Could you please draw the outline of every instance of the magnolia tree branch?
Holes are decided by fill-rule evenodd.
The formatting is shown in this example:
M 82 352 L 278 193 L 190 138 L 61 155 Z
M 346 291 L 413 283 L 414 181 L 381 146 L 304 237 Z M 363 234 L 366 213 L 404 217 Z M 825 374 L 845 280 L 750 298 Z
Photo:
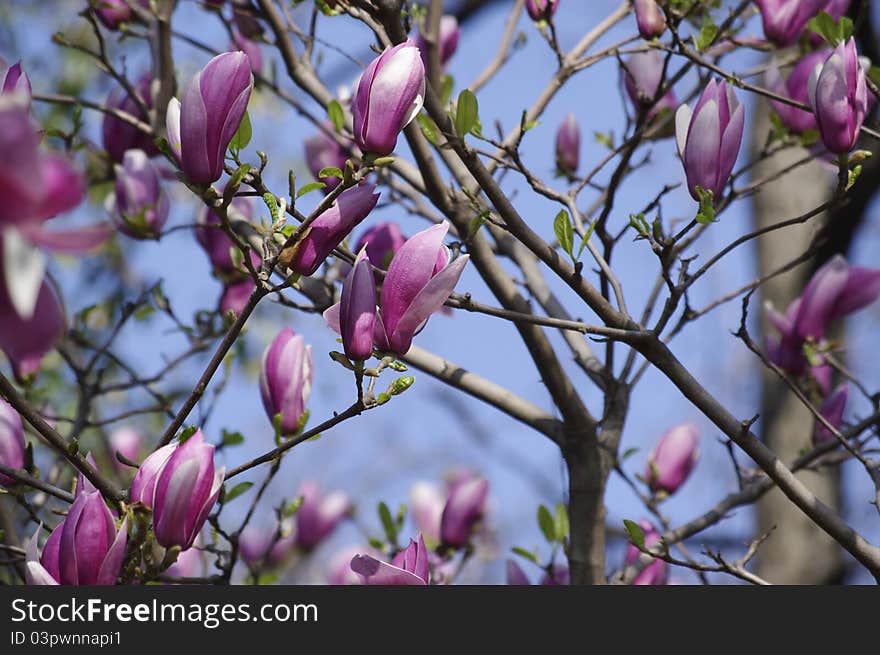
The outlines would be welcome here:
M 77 442 L 70 442 L 66 439 L 44 420 L 40 415 L 15 388 L 14 386 L 4 375 L 0 374 L 0 396 L 16 410 L 21 416 L 54 450 L 65 458 L 75 469 L 81 473 L 110 501 L 117 502 L 125 499 L 125 493 L 92 466 L 79 451 Z

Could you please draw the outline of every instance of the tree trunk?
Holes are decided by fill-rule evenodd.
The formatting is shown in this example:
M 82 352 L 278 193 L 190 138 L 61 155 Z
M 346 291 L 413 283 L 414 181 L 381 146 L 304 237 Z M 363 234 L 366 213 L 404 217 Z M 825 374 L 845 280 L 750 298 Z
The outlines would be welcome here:
M 839 581 L 843 570 L 842 554 L 836 543 L 814 524 L 778 490 L 773 490 L 758 503 L 757 527 L 760 535 L 773 530 L 770 538 L 760 547 L 757 563 L 757 574 L 772 582 L 784 584 L 827 584 Z M 762 373 L 761 427 L 764 441 L 784 461 L 789 461 L 809 445 L 814 422 L 811 414 L 772 371 L 765 368 Z M 764 186 L 754 199 L 755 227 L 760 228 L 802 214 L 826 201 L 832 189 L 828 172 L 814 161 Z M 766 275 L 803 252 L 824 220 L 822 216 L 806 224 L 769 233 L 757 241 L 759 275 Z M 783 311 L 789 302 L 799 295 L 812 267 L 807 263 L 767 282 L 761 289 L 762 306 L 769 301 L 778 311 Z M 815 494 L 832 508 L 840 509 L 839 475 L 835 472 L 802 472 L 797 475 Z M 752 178 L 758 179 L 792 164 L 807 153 L 801 149 L 791 149 L 776 155 L 755 167 Z M 755 115 L 752 148 L 758 154 L 769 131 L 768 107 L 764 106 Z M 763 335 L 773 333 L 762 310 L 761 327 Z

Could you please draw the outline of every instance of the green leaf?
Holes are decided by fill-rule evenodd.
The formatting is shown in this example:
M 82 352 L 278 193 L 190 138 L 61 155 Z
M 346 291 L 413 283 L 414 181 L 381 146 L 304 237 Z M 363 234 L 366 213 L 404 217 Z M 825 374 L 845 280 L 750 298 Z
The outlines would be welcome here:
M 718 34 L 719 29 L 714 23 L 708 23 L 702 27 L 699 33 L 695 38 L 695 46 L 698 51 L 703 51 L 709 47 L 714 41 Z
M 645 537 L 641 527 L 636 523 L 628 519 L 624 519 L 624 525 L 632 544 L 636 546 L 638 549 L 643 551 L 645 548 Z
M 852 169 L 848 171 L 848 181 L 846 186 L 846 190 L 849 190 L 857 181 L 861 175 L 863 169 L 862 165 L 855 165 Z
M 852 20 L 849 16 L 842 16 L 838 23 L 838 35 L 840 41 L 846 41 L 854 34 L 854 24 Z
M 555 535 L 558 541 L 562 542 L 569 537 L 570 528 L 567 507 L 563 504 L 557 504 L 555 509 L 554 520 Z
M 388 393 L 393 396 L 401 394 L 411 387 L 415 380 L 414 376 L 403 376 L 396 379 L 388 388 Z
M 632 447 L 627 449 L 621 454 L 620 458 L 620 462 L 623 462 L 634 454 L 640 450 L 636 447 Z
M 839 38 L 839 31 L 837 22 L 826 11 L 822 11 L 817 15 L 808 21 L 808 29 L 821 36 L 831 45 L 837 45 Z
M 519 547 L 513 547 L 512 552 L 526 559 L 535 563 L 535 564 L 539 564 L 539 559 L 536 553 L 528 551 L 526 549 Z
M 239 431 L 231 432 L 223 430 L 222 435 L 222 444 L 225 446 L 232 446 L 240 444 L 244 442 L 244 436 Z
M 714 195 L 711 190 L 707 190 L 697 185 L 696 190 L 699 197 L 699 201 L 700 205 L 696 220 L 699 224 L 707 225 L 716 222 L 716 212 L 714 206 Z
M 277 198 L 271 193 L 268 192 L 263 194 L 262 198 L 266 206 L 269 210 L 273 223 L 277 222 L 279 219 L 279 208 Z
M 647 222 L 643 213 L 630 214 L 630 225 L 642 236 L 646 236 L 649 232 L 649 227 Z
M 416 118 L 416 119 L 426 139 L 433 145 L 438 145 L 439 143 L 438 130 L 436 124 L 427 114 L 421 113 Z
M 280 412 L 275 414 L 272 418 L 272 423 L 274 431 L 274 440 L 277 446 L 280 446 L 282 442 L 282 437 L 283 423 L 284 417 L 283 413 Z
M 580 247 L 579 247 L 577 255 L 575 259 L 579 260 L 581 255 L 595 230 L 598 219 L 592 222 L 582 238 Z
M 341 133 L 345 124 L 345 118 L 343 110 L 339 102 L 334 99 L 328 105 L 327 112 L 328 110 L 328 116 L 336 132 Z
M 274 572 L 265 572 L 260 574 L 255 583 L 259 586 L 266 586 L 273 585 L 279 579 L 279 574 Z
M 573 257 L 573 240 L 574 232 L 570 217 L 566 210 L 560 210 L 554 220 L 553 228 L 557 239 L 563 250 L 571 257 Z
M 327 185 L 323 182 L 313 182 L 302 187 L 297 191 L 296 195 L 296 199 L 298 199 L 304 195 L 312 191 L 324 188 Z
M 830 45 L 835 46 L 851 37 L 854 31 L 854 25 L 852 19 L 847 16 L 842 16 L 838 22 L 830 15 L 826 11 L 822 11 L 808 22 L 808 28 L 815 33 L 821 35 Z
M 539 124 L 537 120 L 528 121 L 528 114 L 527 110 L 523 110 L 521 115 L 520 124 L 520 128 L 522 131 L 524 133 L 534 128 Z
M 199 429 L 195 426 L 187 426 L 181 433 L 178 440 L 181 445 Z
M 459 94 L 457 102 L 455 121 L 455 126 L 457 134 L 462 138 L 473 130 L 478 121 L 478 104 L 476 96 L 469 90 L 465 89 Z
M 801 146 L 807 148 L 813 145 L 819 141 L 820 135 L 819 131 L 814 129 L 810 129 L 805 131 L 800 135 L 799 140 Z
M 542 504 L 538 508 L 537 516 L 538 524 L 543 534 L 549 543 L 554 543 L 557 541 L 557 537 L 555 529 L 555 525 L 553 516 L 548 508 Z
M 319 178 L 336 177 L 341 179 L 343 176 L 342 170 L 337 167 L 327 167 L 320 170 L 318 176 Z
M 236 151 L 239 151 L 245 148 L 250 143 L 252 136 L 252 127 L 248 112 L 246 111 L 237 130 L 230 141 L 230 148 Z
M 315 0 L 316 7 L 326 16 L 335 16 L 339 14 L 343 11 L 341 8 L 337 7 L 338 2 L 331 6 L 326 0 Z M 293 4 L 296 5 L 303 0 L 295 0 Z
M 451 98 L 454 84 L 454 78 L 450 75 L 447 74 L 443 76 L 441 83 L 441 105 L 446 106 Z
M 295 515 L 299 510 L 302 506 L 304 502 L 304 496 L 299 496 L 299 497 L 285 504 L 282 509 L 281 513 L 283 518 L 289 518 Z
M 485 210 L 473 218 L 469 224 L 466 238 L 470 240 L 488 220 L 490 214 L 490 210 Z
M 396 543 L 397 539 L 397 525 L 387 505 L 384 501 L 380 501 L 378 508 L 378 514 L 387 538 L 392 543 Z
M 145 304 L 135 311 L 134 316 L 135 320 L 139 321 L 143 321 L 151 315 L 156 311 L 154 307 L 149 304 Z
M 229 200 L 231 200 L 232 196 L 236 193 L 241 183 L 250 171 L 250 164 L 243 164 L 238 167 L 231 177 L 224 190 L 224 200 L 227 193 L 229 195 Z
M 596 131 L 594 131 L 594 138 L 596 142 L 606 147 L 611 150 L 613 150 L 615 146 L 614 145 L 613 135 L 610 133 L 607 134 Z
M 243 494 L 253 486 L 253 482 L 248 481 L 242 482 L 236 485 L 229 491 L 225 492 L 224 503 L 230 502 Z

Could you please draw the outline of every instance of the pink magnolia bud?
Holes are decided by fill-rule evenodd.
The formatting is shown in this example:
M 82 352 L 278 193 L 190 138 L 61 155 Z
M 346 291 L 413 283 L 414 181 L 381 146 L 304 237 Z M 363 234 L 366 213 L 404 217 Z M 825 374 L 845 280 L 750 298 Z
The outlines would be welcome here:
M 353 251 L 358 252 L 364 249 L 372 265 L 383 269 L 387 269 L 393 257 L 406 241 L 405 237 L 397 224 L 392 222 L 382 222 L 376 224 L 365 231 L 358 240 Z
M 118 28 L 121 23 L 132 21 L 133 13 L 131 4 L 137 1 L 142 7 L 149 8 L 149 0 L 92 0 L 91 4 L 94 8 L 95 16 L 109 29 L 114 30 Z
M 368 183 L 344 190 L 337 198 L 333 205 L 313 221 L 305 237 L 297 245 L 288 265 L 290 269 L 305 276 L 313 275 L 329 255 L 356 226 L 367 217 L 375 206 L 380 194 L 374 192 L 376 187 Z
M 18 413 L 4 400 L 0 398 L 0 463 L 8 468 L 19 469 L 24 466 L 25 443 L 22 422 Z M 0 486 L 8 487 L 17 483 L 13 478 L 0 473 Z
M 28 584 L 97 585 L 110 585 L 115 584 L 123 562 L 127 541 L 127 517 L 123 519 L 121 525 L 117 528 L 115 519 L 98 491 L 78 493 L 67 516 L 53 531 L 44 545 L 42 555 L 38 553 L 39 528 L 28 545 L 26 560 L 26 575 Z
M 839 44 L 822 65 L 815 68 L 809 80 L 808 92 L 810 103 L 814 110 L 823 144 L 833 153 L 844 154 L 853 149 L 857 141 L 861 127 L 868 109 L 868 94 L 865 73 L 859 60 L 854 38 L 850 38 L 847 42 Z
M 663 81 L 664 65 L 665 58 L 659 50 L 651 50 L 647 52 L 635 53 L 626 60 L 623 75 L 624 87 L 635 111 L 639 111 L 644 106 L 651 106 L 646 118 L 651 119 L 664 110 L 674 110 L 677 106 L 677 100 L 672 89 L 668 90 L 654 105 L 650 105 L 660 89 Z
M 82 493 L 91 493 L 97 491 L 97 487 L 81 472 L 78 473 L 76 480 L 74 495 L 77 496 Z M 86 462 L 94 469 L 98 471 L 98 465 L 93 455 L 90 451 L 85 457 Z
M 730 86 L 725 81 L 719 82 L 712 79 L 702 93 L 693 111 L 685 104 L 676 111 L 676 136 L 679 154 L 684 166 L 689 190 L 695 201 L 700 199 L 697 187 L 712 192 L 716 201 L 720 198 L 735 164 L 742 140 L 744 124 L 744 108 L 739 102 Z
M 580 143 L 580 129 L 573 113 L 568 113 L 558 128 L 556 138 L 556 166 L 561 173 L 569 177 L 575 176 L 579 165 Z
M 285 519 L 280 526 L 277 522 L 269 529 L 262 528 L 250 523 L 239 537 L 239 549 L 243 561 L 253 566 L 258 565 L 265 565 L 274 566 L 284 561 L 294 548 L 296 544 L 296 527 L 292 520 Z
M 122 162 L 125 152 L 132 149 L 141 149 L 150 156 L 158 154 L 152 135 L 144 132 L 119 118 L 108 113 L 104 115 L 102 126 L 102 140 L 104 148 L 114 162 Z M 106 104 L 144 122 L 149 123 L 149 119 L 140 109 L 135 100 L 128 96 L 123 87 L 115 87 L 107 98 Z M 138 95 L 144 103 L 147 109 L 151 109 L 153 103 L 151 91 L 152 78 L 149 73 L 145 73 L 134 87 Z
M 127 459 L 133 462 L 137 461 L 143 444 L 143 436 L 139 431 L 134 428 L 125 426 L 118 429 L 111 433 L 108 439 L 112 452 L 120 454 Z
M 250 66 L 253 73 L 258 74 L 263 70 L 263 58 L 260 45 L 237 32 L 233 32 L 233 41 L 227 49 L 232 52 L 239 51 L 243 52 L 247 55 Z
M 755 0 L 761 12 L 765 37 L 781 46 L 791 45 L 798 39 L 806 27 L 809 20 L 816 15 L 828 4 L 828 0 Z
M 376 555 L 371 548 L 360 546 L 349 546 L 338 551 L 330 558 L 327 567 L 326 581 L 328 585 L 341 586 L 359 585 L 363 583 L 361 576 L 353 571 L 351 567 L 352 558 L 360 554 L 367 554 L 372 557 Z
M 474 527 L 484 516 L 488 494 L 488 481 L 484 478 L 474 477 L 466 481 L 454 486 L 450 493 L 441 517 L 441 541 L 445 545 L 457 548 L 465 546 L 468 542 Z
M 325 183 L 324 191 L 325 195 L 335 189 L 342 180 L 338 177 L 334 176 L 319 178 L 320 172 L 327 168 L 337 168 L 343 172 L 349 155 L 345 149 L 325 132 L 323 130 L 305 141 L 305 160 L 311 174 L 317 180 Z
M 376 285 L 370 262 L 362 250 L 358 255 L 353 266 L 344 281 L 339 309 L 340 332 L 346 357 L 353 360 L 363 361 L 372 357 L 373 339 L 377 313 L 377 303 Z
M 632 585 L 666 585 L 668 580 L 668 566 L 666 562 L 660 559 L 655 558 L 633 580 Z M 645 548 L 650 549 L 661 541 L 659 533 L 649 521 L 642 519 L 639 523 L 645 537 Z M 636 563 L 642 555 L 641 551 L 635 546 L 630 544 L 627 549 L 624 565 L 628 566 Z
M 179 546 L 184 550 L 191 547 L 219 496 L 225 473 L 224 467 L 215 472 L 214 461 L 214 446 L 206 443 L 200 430 L 196 430 L 185 442 L 167 445 L 157 450 L 145 459 L 132 483 L 130 494 L 132 501 L 141 503 L 153 510 L 154 530 L 157 542 L 164 547 Z
M 61 212 L 71 209 L 80 203 L 85 193 L 85 187 L 82 177 L 66 157 L 47 153 L 40 149 L 41 137 L 28 112 L 27 98 L 17 94 L 1 94 L 0 99 L 0 149 L 5 155 L 0 161 L 0 186 L 2 197 L 0 204 L 0 227 L 31 225 L 37 225 Z
M 58 295 L 52 285 L 44 280 L 39 287 L 32 315 L 26 319 L 21 317 L 11 301 L 5 285 L 0 280 L 0 347 L 10 361 L 15 377 L 20 380 L 29 378 L 38 372 L 43 358 L 53 347 L 66 330 L 65 314 Z
M 353 124 L 356 143 L 363 152 L 381 156 L 390 155 L 396 146 L 398 135 L 416 116 L 423 106 L 425 93 L 425 73 L 419 49 L 409 40 L 385 51 L 368 66 L 359 81 L 353 103 Z
M 529 586 L 531 583 L 528 577 L 522 569 L 514 560 L 508 559 L 506 563 L 506 584 L 509 586 Z
M 133 238 L 141 239 L 148 238 L 157 239 L 167 220 L 170 208 L 168 196 L 162 188 L 158 170 L 143 150 L 130 150 L 125 153 L 122 165 L 115 165 L 115 194 L 108 197 L 108 209 L 120 231 Z
M 664 14 L 659 7 L 656 0 L 633 0 L 633 6 L 636 17 L 639 33 L 645 40 L 650 40 L 663 34 L 667 26 Z
M 315 482 L 304 482 L 300 487 L 298 494 L 304 498 L 302 504 L 294 516 L 296 525 L 296 545 L 305 550 L 310 550 L 314 548 L 333 531 L 338 524 L 350 513 L 351 506 L 347 496 L 341 491 L 336 491 L 324 494 Z
M 179 444 L 173 443 L 158 448 L 144 459 L 133 480 L 130 489 L 130 498 L 132 502 L 139 502 L 152 509 L 155 493 L 155 487 L 158 477 L 167 461 L 177 448 Z
M 219 304 L 219 310 L 222 315 L 230 313 L 237 315 L 241 314 L 256 286 L 253 280 L 249 277 L 239 281 L 227 283 L 224 287 Z
M 169 143 L 178 157 L 182 171 L 191 182 L 207 184 L 215 182 L 222 176 L 226 150 L 245 114 L 253 86 L 253 77 L 247 55 L 242 52 L 227 52 L 214 57 L 189 83 L 180 102 L 173 98 L 169 105 L 166 120 Z
M 281 434 L 290 435 L 297 431 L 311 392 L 314 372 L 311 346 L 306 345 L 303 337 L 294 333 L 291 328 L 284 328 L 266 349 L 263 355 L 260 374 L 260 391 L 264 408 L 271 422 L 277 414 L 282 414 Z
M 207 255 L 216 274 L 226 277 L 232 274 L 240 273 L 235 264 L 232 253 L 237 247 L 227 234 L 219 227 L 222 222 L 220 217 L 215 213 L 206 209 L 202 209 L 196 219 L 199 226 L 195 230 L 195 237 Z M 230 217 L 234 214 L 239 218 L 249 222 L 253 216 L 253 209 L 252 204 L 247 198 L 237 197 L 232 200 L 227 213 Z
M 699 432 L 694 424 L 681 424 L 670 429 L 665 433 L 649 456 L 645 472 L 645 478 L 654 494 L 661 491 L 671 495 L 686 481 L 698 459 Z
M 831 49 L 823 49 L 806 54 L 800 59 L 784 82 L 781 77 L 775 65 L 771 65 L 766 76 L 766 84 L 769 89 L 777 94 L 804 104 L 809 104 L 809 80 L 816 66 L 822 64 L 831 54 Z M 814 113 L 771 99 L 771 104 L 783 123 L 794 133 L 801 134 L 809 130 L 819 129 L 816 120 Z
M 458 22 L 454 15 L 445 15 L 441 17 L 439 28 L 438 43 L 439 56 L 441 65 L 443 68 L 456 51 L 458 45 L 460 34 L 460 30 Z M 426 71 L 428 64 L 427 60 L 428 46 L 424 36 L 420 31 L 416 39 L 415 45 L 417 46 L 421 54 L 423 64 Z
M 233 0 L 233 21 L 238 31 L 249 39 L 256 39 L 262 36 L 263 32 L 263 28 L 257 18 L 260 10 L 249 0 Z
M 765 345 L 768 357 L 774 363 L 795 375 L 802 375 L 808 370 L 808 363 L 802 348 L 808 339 L 818 342 L 822 340 L 830 324 L 874 302 L 880 295 L 880 270 L 850 266 L 842 256 L 836 255 L 815 272 L 799 297 L 790 304 L 783 315 L 768 307 L 768 320 L 780 335 L 776 338 L 769 338 Z
M 453 290 L 470 256 L 464 255 L 451 262 L 447 256 L 447 265 L 438 272 L 436 268 L 438 259 L 445 250 L 443 241 L 449 226 L 444 222 L 417 233 L 403 245 L 393 258 L 383 284 L 380 319 L 377 323 L 375 342 L 379 349 L 404 355 L 409 350 L 414 336 L 433 313 L 441 308 Z
M 826 419 L 835 429 L 839 430 L 843 423 L 843 418 L 847 403 L 849 390 L 849 385 L 845 383 L 839 386 L 833 393 L 826 397 L 819 408 L 820 415 Z M 814 432 L 812 438 L 812 443 L 815 446 L 828 441 L 832 441 L 836 440 L 835 435 L 826 427 L 820 421 L 816 421 Z
M 352 570 L 361 576 L 363 584 L 374 585 L 427 585 L 429 580 L 429 567 L 428 554 L 422 535 L 420 534 L 417 542 L 411 539 L 408 546 L 394 557 L 390 564 L 379 560 L 367 554 L 355 555 L 352 559 L 350 565 Z
M 164 571 L 165 575 L 176 578 L 189 578 L 200 577 L 205 574 L 205 559 L 202 551 L 194 547 L 179 553 L 175 562 Z
M 550 20 L 557 10 L 559 5 L 560 0 L 526 0 L 526 9 L 531 19 L 536 21 L 543 20 Z
M 25 98 L 29 107 L 33 90 L 28 76 L 23 70 L 20 61 L 5 69 L 7 70 L 0 81 L 0 94 L 16 94 Z M 0 58 L 0 68 L 5 67 L 5 63 Z
M 410 513 L 416 528 L 434 545 L 440 542 L 441 528 L 441 521 L 447 501 L 446 495 L 434 484 L 424 481 L 419 481 L 412 486 L 409 493 L 410 505 Z

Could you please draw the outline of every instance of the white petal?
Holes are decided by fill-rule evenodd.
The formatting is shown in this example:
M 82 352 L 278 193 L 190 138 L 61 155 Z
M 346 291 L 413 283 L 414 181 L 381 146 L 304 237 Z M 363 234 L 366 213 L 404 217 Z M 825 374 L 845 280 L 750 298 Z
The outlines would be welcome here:
M 684 104 L 677 109 L 675 116 L 675 127 L 676 139 L 679 155 L 683 160 L 687 139 L 688 133 L 692 116 L 692 110 L 688 105 Z
M 45 261 L 43 253 L 23 238 L 17 230 L 8 227 L 3 233 L 3 273 L 5 282 L 13 307 L 23 320 L 28 320 L 32 318 L 39 292 L 44 278 L 45 268 Z

